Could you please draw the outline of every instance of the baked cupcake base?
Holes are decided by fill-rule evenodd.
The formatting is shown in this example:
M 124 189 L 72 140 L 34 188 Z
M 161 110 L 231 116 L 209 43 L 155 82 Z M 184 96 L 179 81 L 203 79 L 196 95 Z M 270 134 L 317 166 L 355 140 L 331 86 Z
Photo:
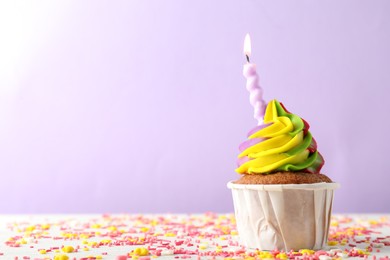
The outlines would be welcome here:
M 332 180 L 327 176 L 323 174 L 318 174 L 302 172 L 274 172 L 276 173 L 262 174 L 245 174 L 238 180 L 233 183 L 240 184 L 306 184 L 326 182 L 327 183 L 332 183 Z

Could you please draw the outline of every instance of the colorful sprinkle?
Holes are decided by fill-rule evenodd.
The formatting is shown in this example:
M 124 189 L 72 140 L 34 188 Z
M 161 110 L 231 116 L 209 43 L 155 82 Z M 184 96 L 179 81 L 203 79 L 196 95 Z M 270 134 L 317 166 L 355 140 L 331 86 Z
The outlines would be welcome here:
M 12 222 L 7 225 L 9 237 L 3 241 L 4 248 L 0 248 L 0 255 L 5 259 L 15 259 L 13 255 L 8 258 L 6 247 L 15 252 L 23 252 L 17 259 L 53 259 L 57 260 L 78 259 L 82 260 L 101 259 L 111 259 L 122 260 L 127 259 L 148 260 L 161 257 L 168 259 L 244 259 L 251 260 L 269 259 L 292 260 L 338 260 L 346 258 L 357 258 L 377 260 L 390 260 L 386 255 L 390 248 L 390 233 L 380 233 L 384 230 L 390 230 L 390 222 L 388 218 L 380 217 L 375 219 L 351 217 L 336 215 L 332 218 L 329 235 L 328 248 L 315 251 L 308 248 L 294 251 L 284 252 L 276 249 L 272 251 L 263 251 L 252 249 L 248 249 L 239 244 L 239 235 L 237 231 L 235 219 L 232 214 L 222 215 L 210 213 L 199 215 L 104 215 L 82 219 L 70 218 L 54 221 L 28 221 Z M 62 252 L 67 254 L 55 254 Z

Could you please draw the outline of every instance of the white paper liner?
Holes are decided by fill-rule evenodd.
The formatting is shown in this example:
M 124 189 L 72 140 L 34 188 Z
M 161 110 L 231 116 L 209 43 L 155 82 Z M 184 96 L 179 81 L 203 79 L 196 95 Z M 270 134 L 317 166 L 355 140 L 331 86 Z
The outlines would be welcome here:
M 288 250 L 311 249 L 317 250 L 323 248 L 327 242 L 330 220 L 334 189 L 337 189 L 341 185 L 335 183 L 296 184 L 276 185 L 254 185 L 236 184 L 229 182 L 227 186 L 232 190 L 237 226 L 238 231 L 241 243 L 247 247 L 262 250 L 272 250 L 276 249 L 290 251 Z

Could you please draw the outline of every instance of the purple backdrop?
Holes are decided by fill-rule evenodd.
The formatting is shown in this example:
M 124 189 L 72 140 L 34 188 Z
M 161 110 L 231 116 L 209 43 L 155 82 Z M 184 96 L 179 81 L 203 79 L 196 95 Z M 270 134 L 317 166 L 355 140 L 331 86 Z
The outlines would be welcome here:
M 388 163 L 389 138 L 388 108 L 390 77 L 390 1 L 384 1 L 222 1 L 100 1 L 46 2 L 18 4 L 14 1 L 1 1 L 0 7 L 0 170 L 2 177 L 0 184 L 1 213 L 100 212 L 199 212 L 208 211 L 227 212 L 233 210 L 230 191 L 226 187 L 226 182 L 239 177 L 234 171 L 238 144 L 245 140 L 247 131 L 256 125 L 242 73 L 243 58 L 242 51 L 244 36 L 248 31 L 252 37 L 252 60 L 257 64 L 266 99 L 278 98 L 291 111 L 305 118 L 311 125 L 312 132 L 326 161 L 324 172 L 343 186 L 336 193 L 335 212 L 390 212 L 390 198 Z

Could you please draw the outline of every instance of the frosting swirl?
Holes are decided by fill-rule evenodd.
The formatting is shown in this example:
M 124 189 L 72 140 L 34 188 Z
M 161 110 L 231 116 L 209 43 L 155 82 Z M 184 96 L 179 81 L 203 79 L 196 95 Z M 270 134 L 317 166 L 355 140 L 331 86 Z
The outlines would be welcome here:
M 238 165 L 237 172 L 243 174 L 266 174 L 278 171 L 300 171 L 314 173 L 319 173 L 324 163 L 324 159 L 318 151 L 316 143 L 309 130 L 309 124 L 304 120 L 298 116 L 287 111 L 283 105 L 276 100 L 272 100 L 267 106 L 264 118 L 264 124 L 256 127 L 248 133 L 248 140 L 242 143 L 239 147 L 240 153 L 237 160 Z

